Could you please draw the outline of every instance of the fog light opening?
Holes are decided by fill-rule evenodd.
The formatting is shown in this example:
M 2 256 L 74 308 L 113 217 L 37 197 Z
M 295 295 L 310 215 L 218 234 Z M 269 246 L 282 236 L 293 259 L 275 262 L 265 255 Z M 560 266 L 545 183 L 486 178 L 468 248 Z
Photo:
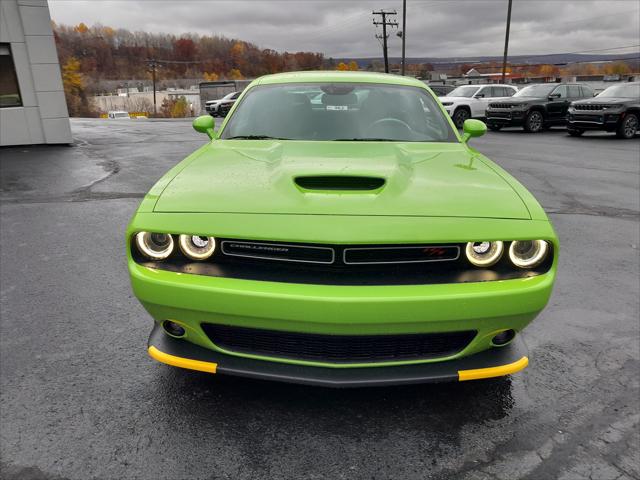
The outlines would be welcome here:
M 179 338 L 184 336 L 186 332 L 182 326 L 175 322 L 169 320 L 165 320 L 162 324 L 164 331 L 169 335 L 173 337 Z
M 504 346 L 510 343 L 515 337 L 516 333 L 513 329 L 509 329 L 501 332 L 494 336 L 491 343 L 495 346 L 500 347 Z

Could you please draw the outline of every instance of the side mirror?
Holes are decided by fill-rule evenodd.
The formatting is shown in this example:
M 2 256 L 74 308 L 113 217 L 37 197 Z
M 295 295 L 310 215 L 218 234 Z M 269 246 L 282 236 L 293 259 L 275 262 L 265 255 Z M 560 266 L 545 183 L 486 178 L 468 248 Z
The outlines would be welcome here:
M 549 100 L 552 100 L 557 99 L 561 97 L 561 94 L 559 93 L 553 93 L 548 96 Z
M 212 116 L 208 115 L 203 115 L 194 119 L 192 125 L 194 129 L 198 132 L 202 133 L 206 133 L 210 139 L 214 139 L 216 137 L 216 133 L 214 129 L 215 125 L 215 122 Z
M 481 93 L 474 95 L 474 98 L 483 98 L 486 96 L 482 93 Z
M 463 127 L 463 135 L 462 140 L 465 144 L 470 138 L 479 137 L 485 134 L 487 130 L 487 127 L 485 123 L 479 120 L 475 119 L 469 119 L 464 122 Z

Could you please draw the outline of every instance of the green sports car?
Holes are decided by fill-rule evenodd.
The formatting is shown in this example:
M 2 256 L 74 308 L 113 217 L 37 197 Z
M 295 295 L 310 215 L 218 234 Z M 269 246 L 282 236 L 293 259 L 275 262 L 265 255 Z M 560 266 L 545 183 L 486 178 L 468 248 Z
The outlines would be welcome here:
M 152 358 L 170 365 L 207 372 L 327 386 L 364 386 L 487 378 L 515 373 L 528 365 L 528 354 L 519 334 L 539 313 L 549 300 L 557 269 L 558 240 L 546 215 L 532 195 L 509 174 L 468 145 L 468 140 L 487 131 L 482 121 L 466 120 L 461 136 L 433 93 L 417 79 L 380 74 L 349 72 L 303 72 L 265 76 L 252 82 L 244 91 L 217 132 L 210 116 L 196 118 L 193 127 L 211 139 L 164 175 L 145 197 L 127 229 L 126 240 L 129 272 L 134 293 L 155 321 L 147 349 Z

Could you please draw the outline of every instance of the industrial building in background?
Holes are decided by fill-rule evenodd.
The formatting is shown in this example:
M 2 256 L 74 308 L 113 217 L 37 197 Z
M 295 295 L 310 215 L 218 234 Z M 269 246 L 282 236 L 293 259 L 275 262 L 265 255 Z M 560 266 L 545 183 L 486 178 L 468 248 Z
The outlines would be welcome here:
M 72 142 L 68 113 L 49 11 L 46 0 L 1 0 L 0 5 L 0 145 L 57 144 L 67 144 Z

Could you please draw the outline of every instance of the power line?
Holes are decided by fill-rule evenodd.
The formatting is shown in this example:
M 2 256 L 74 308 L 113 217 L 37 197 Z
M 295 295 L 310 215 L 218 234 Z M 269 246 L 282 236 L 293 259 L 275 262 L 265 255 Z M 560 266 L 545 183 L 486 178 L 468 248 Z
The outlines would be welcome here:
M 373 11 L 372 14 L 373 16 L 379 15 L 381 17 L 381 21 L 373 20 L 373 25 L 377 26 L 380 25 L 383 27 L 383 32 L 381 36 L 376 34 L 376 38 L 383 40 L 383 52 L 385 68 L 385 73 L 389 73 L 388 55 L 387 40 L 389 35 L 387 33 L 387 26 L 396 27 L 397 29 L 398 23 L 394 20 L 387 20 L 387 16 L 394 16 L 398 13 L 394 10 L 380 10 L 378 11 Z

